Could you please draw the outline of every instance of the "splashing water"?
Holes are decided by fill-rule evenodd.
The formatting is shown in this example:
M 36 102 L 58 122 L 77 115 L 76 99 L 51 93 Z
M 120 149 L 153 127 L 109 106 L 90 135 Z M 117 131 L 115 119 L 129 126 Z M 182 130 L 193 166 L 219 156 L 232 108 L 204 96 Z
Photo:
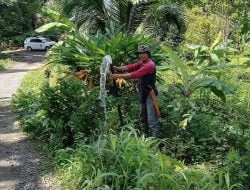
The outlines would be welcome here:
M 110 72 L 110 66 L 112 63 L 112 59 L 110 55 L 106 55 L 103 59 L 102 64 L 100 68 L 100 76 L 101 74 L 100 81 L 100 93 L 101 105 L 104 109 L 105 119 L 104 124 L 104 128 L 106 128 L 107 124 L 108 115 L 107 114 L 106 97 L 107 94 L 106 89 L 106 84 L 107 76 Z

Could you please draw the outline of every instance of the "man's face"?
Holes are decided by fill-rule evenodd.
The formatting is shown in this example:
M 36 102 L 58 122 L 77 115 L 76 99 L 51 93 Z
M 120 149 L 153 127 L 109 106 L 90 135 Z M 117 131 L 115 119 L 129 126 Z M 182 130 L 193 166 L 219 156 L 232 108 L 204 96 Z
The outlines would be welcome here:
M 143 53 L 139 53 L 138 55 L 140 60 L 144 62 L 147 60 L 148 60 L 149 56 L 147 52 Z

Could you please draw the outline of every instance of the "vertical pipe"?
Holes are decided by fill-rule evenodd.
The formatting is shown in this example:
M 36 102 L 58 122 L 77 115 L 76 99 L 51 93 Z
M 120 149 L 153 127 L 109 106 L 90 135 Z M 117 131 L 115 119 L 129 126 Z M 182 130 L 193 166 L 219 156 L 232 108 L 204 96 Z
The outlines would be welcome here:
M 117 106 L 119 116 L 120 124 L 122 127 L 124 124 L 121 110 L 121 107 L 119 103 Z M 117 86 L 115 80 L 113 80 L 114 95 L 117 99 L 118 96 L 118 91 Z M 113 66 L 111 63 L 110 68 L 112 75 L 114 72 Z

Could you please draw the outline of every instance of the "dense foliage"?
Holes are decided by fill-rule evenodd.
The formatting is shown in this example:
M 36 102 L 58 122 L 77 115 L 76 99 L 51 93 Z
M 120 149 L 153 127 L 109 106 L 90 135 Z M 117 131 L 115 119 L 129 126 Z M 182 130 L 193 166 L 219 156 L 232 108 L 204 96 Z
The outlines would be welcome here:
M 62 180 L 63 189 L 209 189 L 250 189 L 250 119 L 249 86 L 250 72 L 249 68 L 250 56 L 249 27 L 245 22 L 250 20 L 245 8 L 247 1 L 238 1 L 233 3 L 229 1 L 196 1 L 182 0 L 176 4 L 170 1 L 158 1 L 147 6 L 147 10 L 158 10 L 154 14 L 143 17 L 137 31 L 129 33 L 127 29 L 128 18 L 123 23 L 121 9 L 129 5 L 136 5 L 129 1 L 110 2 L 117 8 L 108 17 L 105 11 L 110 11 L 102 1 L 70 1 L 63 6 L 62 2 L 50 1 L 49 7 L 42 9 L 51 18 L 51 22 L 37 29 L 38 33 L 57 29 L 64 32 L 59 43 L 50 50 L 46 67 L 30 74 L 24 81 L 21 87 L 13 99 L 13 104 L 19 116 L 20 122 L 24 130 L 46 144 L 54 158 L 56 168 Z M 103 130 L 104 116 L 99 97 L 99 69 L 103 56 L 110 54 L 114 65 L 124 65 L 137 60 L 134 52 L 139 44 L 148 44 L 152 50 L 152 59 L 156 62 L 158 73 L 159 102 L 161 113 L 160 125 L 161 129 L 161 139 L 145 138 L 141 136 L 139 131 L 138 104 L 134 80 L 117 80 L 119 97 L 114 97 L 111 80 L 107 82 L 107 130 Z M 125 122 L 125 126 L 120 126 L 117 109 L 120 104 Z M 73 73 L 83 70 L 88 73 L 83 81 L 76 78 Z M 187 23 L 184 23 L 183 17 L 178 17 L 170 10 L 176 10 L 186 13 Z M 95 19 L 84 19 L 89 15 L 85 11 L 79 12 L 82 8 L 91 9 Z M 166 15 L 171 15 L 166 22 L 175 24 L 162 25 Z M 90 32 L 82 31 L 80 26 L 89 27 Z M 159 30 L 150 33 L 150 26 Z M 107 23 L 101 19 L 109 18 Z M 217 3 L 217 8 L 210 3 Z M 163 36 L 156 36 L 159 31 Z M 177 31 L 179 35 L 171 35 Z M 118 28 L 119 23 L 125 24 Z
M 0 3 L 0 48 L 4 48 L 15 41 L 15 43 L 20 43 L 18 38 L 21 38 L 21 44 L 26 36 L 22 37 L 16 37 L 20 35 L 22 36 L 26 33 L 34 30 L 36 22 L 38 10 L 39 10 L 40 2 L 35 0 L 1 0 Z M 8 40 L 12 40 L 11 42 Z

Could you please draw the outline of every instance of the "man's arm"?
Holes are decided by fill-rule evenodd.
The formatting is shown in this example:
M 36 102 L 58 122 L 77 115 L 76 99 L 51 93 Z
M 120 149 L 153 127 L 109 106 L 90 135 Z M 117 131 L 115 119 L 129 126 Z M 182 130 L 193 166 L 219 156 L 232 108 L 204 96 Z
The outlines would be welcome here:
M 139 78 L 146 75 L 154 72 L 155 68 L 155 67 L 154 63 L 150 63 L 143 65 L 141 68 L 133 72 L 125 74 L 110 74 L 110 79 L 115 80 L 113 79 L 121 78 L 126 79 L 131 78 L 136 79 L 134 78 Z
M 110 74 L 110 79 L 113 80 L 118 79 L 116 78 L 121 78 L 126 79 L 131 78 L 131 74 L 129 73 L 125 73 L 127 74 Z
M 123 66 L 117 67 L 118 66 L 113 66 L 113 68 L 115 71 L 119 71 L 128 72 L 126 71 L 131 72 L 137 70 L 141 67 L 142 62 L 140 61 L 138 61 L 133 64 L 131 64 Z
M 118 66 L 113 66 L 113 69 L 117 71 L 128 71 L 128 67 L 127 66 L 123 66 L 117 67 Z

